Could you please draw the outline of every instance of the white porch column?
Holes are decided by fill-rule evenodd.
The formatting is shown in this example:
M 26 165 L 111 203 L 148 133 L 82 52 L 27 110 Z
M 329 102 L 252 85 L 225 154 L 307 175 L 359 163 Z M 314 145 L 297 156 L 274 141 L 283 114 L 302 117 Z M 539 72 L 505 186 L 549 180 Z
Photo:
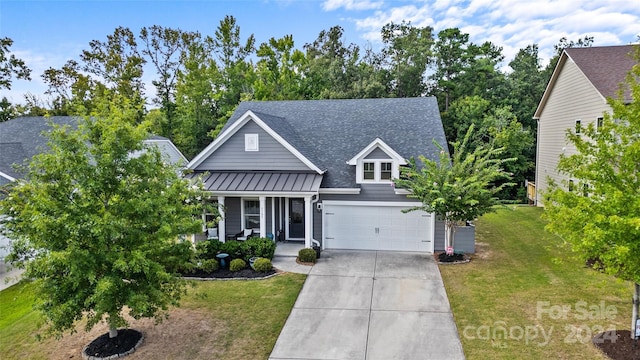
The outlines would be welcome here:
M 261 196 L 259 197 L 260 207 L 260 236 L 262 237 L 266 237 L 266 198 L 265 196 Z
M 305 221 L 305 248 L 312 248 L 312 225 L 313 227 L 312 220 L 312 207 L 311 196 L 305 196 L 304 201 L 305 209 L 304 207 Z
M 226 242 L 226 238 L 225 217 L 225 212 L 224 208 L 225 202 L 225 197 L 223 196 L 218 196 L 218 208 L 219 214 L 221 219 L 218 224 L 218 236 L 220 241 L 225 242 Z
M 275 206 L 275 202 L 276 198 L 274 197 L 272 197 L 271 206 L 271 233 L 273 234 L 274 238 L 274 243 L 276 240 L 276 221 Z M 267 235 L 263 236 L 266 237 L 266 236 Z

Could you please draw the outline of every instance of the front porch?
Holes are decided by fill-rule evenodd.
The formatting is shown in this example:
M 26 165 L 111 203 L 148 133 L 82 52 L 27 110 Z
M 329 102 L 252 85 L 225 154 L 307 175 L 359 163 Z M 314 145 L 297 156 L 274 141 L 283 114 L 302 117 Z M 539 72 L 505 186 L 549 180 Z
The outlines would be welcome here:
M 275 256 L 280 257 L 297 257 L 298 253 L 301 249 L 305 248 L 304 242 L 300 241 L 289 241 L 287 242 L 277 242 L 276 245 Z

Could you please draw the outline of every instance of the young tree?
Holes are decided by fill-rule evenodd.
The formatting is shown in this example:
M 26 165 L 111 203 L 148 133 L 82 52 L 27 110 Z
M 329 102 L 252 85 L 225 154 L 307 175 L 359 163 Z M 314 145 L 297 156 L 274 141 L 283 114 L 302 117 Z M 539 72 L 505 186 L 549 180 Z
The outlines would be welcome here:
M 446 150 L 439 143 L 434 143 L 440 150 L 438 161 L 429 159 L 421 155 L 419 159 L 423 166 L 419 167 L 416 163 L 415 159 L 411 159 L 409 166 L 401 168 L 401 174 L 400 179 L 395 180 L 396 187 L 408 189 L 411 193 L 408 197 L 417 199 L 423 204 L 407 211 L 422 210 L 426 212 L 433 213 L 445 221 L 445 247 L 454 247 L 455 230 L 458 223 L 472 220 L 488 212 L 492 211 L 494 206 L 500 203 L 496 194 L 512 183 L 505 182 L 499 185 L 494 185 L 497 180 L 510 178 L 509 174 L 503 169 L 503 165 L 514 159 L 501 159 L 500 155 L 505 149 L 488 146 L 477 146 L 472 152 L 468 150 L 474 134 L 474 127 L 471 126 L 463 140 L 453 144 L 453 154 L 451 158 Z
M 136 125 L 138 109 L 119 94 L 112 101 L 97 100 L 98 111 L 80 122 L 77 130 L 56 126 L 49 135 L 49 151 L 35 156 L 29 165 L 25 179 L 14 184 L 0 203 L 4 231 L 15 240 L 13 258 L 21 258 L 26 268 L 26 277 L 34 279 L 37 290 L 36 308 L 42 312 L 47 324 L 47 334 L 60 335 L 67 330 L 73 330 L 77 321 L 86 316 L 88 330 L 103 319 L 108 323 L 111 337 L 117 336 L 117 327 L 127 326 L 123 311 L 126 305 L 128 314 L 135 318 L 154 317 L 159 320 L 168 306 L 177 304 L 184 289 L 183 281 L 166 268 L 167 255 L 176 247 L 178 236 L 200 230 L 198 197 L 202 195 L 198 187 L 180 178 L 175 168 L 167 165 L 157 149 L 144 147 L 142 141 L 148 135 L 144 124 Z M 32 258 L 23 258 L 26 249 L 32 254 Z
M 601 127 L 590 124 L 579 133 L 567 132 L 567 138 L 577 148 L 577 153 L 569 156 L 562 156 L 558 165 L 558 170 L 572 180 L 561 184 L 552 184 L 545 196 L 545 217 L 548 221 L 547 230 L 560 236 L 580 259 L 596 269 L 634 283 L 635 289 L 631 333 L 634 338 L 638 303 L 640 276 L 640 175 L 640 81 L 640 64 L 634 66 L 626 81 L 633 101 L 630 103 L 623 101 L 623 92 L 618 100 L 608 99 L 614 113 L 606 113 Z

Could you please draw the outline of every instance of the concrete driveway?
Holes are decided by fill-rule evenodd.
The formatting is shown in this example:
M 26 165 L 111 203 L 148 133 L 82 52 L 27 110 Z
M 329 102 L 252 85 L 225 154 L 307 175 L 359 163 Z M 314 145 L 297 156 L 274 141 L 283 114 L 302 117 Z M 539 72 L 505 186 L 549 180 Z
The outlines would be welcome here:
M 293 359 L 356 359 L 360 360 L 417 359 L 464 359 L 464 355 L 440 273 L 431 255 L 426 254 L 376 251 L 336 251 L 324 251 L 317 264 L 312 268 L 300 294 L 270 356 L 270 360 Z

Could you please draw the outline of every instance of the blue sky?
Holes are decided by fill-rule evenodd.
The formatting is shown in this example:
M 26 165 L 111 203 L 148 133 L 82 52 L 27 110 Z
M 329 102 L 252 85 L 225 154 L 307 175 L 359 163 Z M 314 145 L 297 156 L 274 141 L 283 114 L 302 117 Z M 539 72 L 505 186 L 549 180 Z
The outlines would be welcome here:
M 449 27 L 457 27 L 471 35 L 471 40 L 478 43 L 488 40 L 502 47 L 507 64 L 519 49 L 534 43 L 539 44 L 541 57 L 546 60 L 552 55 L 553 47 L 561 37 L 576 39 L 589 35 L 595 38 L 595 46 L 626 44 L 637 41 L 640 30 L 640 7 L 634 0 L 437 0 L 415 1 L 389 0 L 181 0 L 144 1 L 145 0 L 88 1 L 0 0 L 0 36 L 13 38 L 12 52 L 24 60 L 33 71 L 31 82 L 15 81 L 11 91 L 0 91 L 0 96 L 8 96 L 11 102 L 21 102 L 25 91 L 41 96 L 46 88 L 39 77 L 49 67 L 59 68 L 69 59 L 75 59 L 91 40 L 103 40 L 118 26 L 130 27 L 136 34 L 144 26 L 159 25 L 213 35 L 219 22 L 226 15 L 233 15 L 237 20 L 243 38 L 253 33 L 259 43 L 291 33 L 298 48 L 315 39 L 320 31 L 338 24 L 344 28 L 346 40 L 362 46 L 369 44 L 376 50 L 380 45 L 379 33 L 382 26 L 389 22 L 409 21 L 416 26 L 432 26 L 436 32 Z M 153 94 L 153 87 L 149 84 L 146 92 Z

